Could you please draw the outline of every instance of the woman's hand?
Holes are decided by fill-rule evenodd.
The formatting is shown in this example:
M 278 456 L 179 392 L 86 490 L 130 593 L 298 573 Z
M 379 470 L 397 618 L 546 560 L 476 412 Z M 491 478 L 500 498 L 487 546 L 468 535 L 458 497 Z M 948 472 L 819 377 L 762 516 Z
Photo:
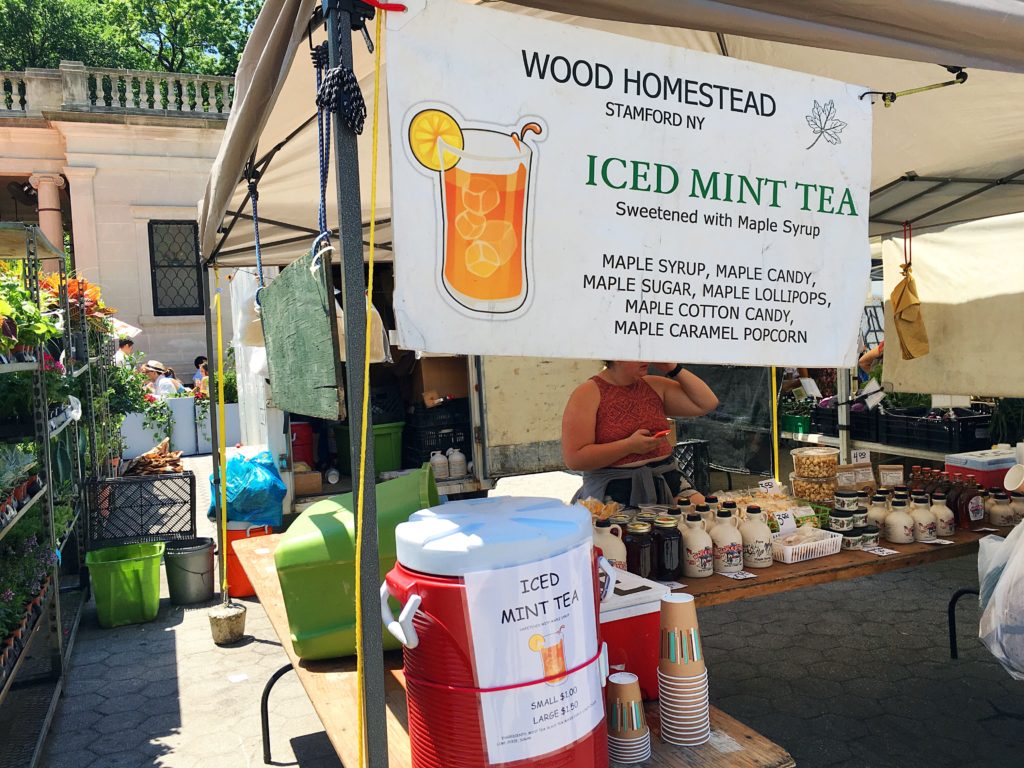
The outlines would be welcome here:
M 694 505 L 705 504 L 705 497 L 701 493 L 697 492 L 693 492 L 688 496 L 681 495 L 678 499 L 688 498 L 690 502 Z
M 652 452 L 668 442 L 666 437 L 654 437 L 650 431 L 646 429 L 639 429 L 626 439 L 625 444 L 628 449 L 630 454 L 646 454 Z

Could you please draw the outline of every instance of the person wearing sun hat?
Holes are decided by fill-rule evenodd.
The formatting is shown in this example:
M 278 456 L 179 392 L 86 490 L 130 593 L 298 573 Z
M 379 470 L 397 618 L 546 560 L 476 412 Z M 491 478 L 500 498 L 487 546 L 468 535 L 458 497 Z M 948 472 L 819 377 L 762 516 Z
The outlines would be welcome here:
M 163 399 L 176 393 L 176 387 L 172 380 L 165 375 L 168 369 L 160 361 L 154 360 L 149 360 L 140 367 L 149 380 L 146 386 L 146 392 L 154 396 L 159 399 Z

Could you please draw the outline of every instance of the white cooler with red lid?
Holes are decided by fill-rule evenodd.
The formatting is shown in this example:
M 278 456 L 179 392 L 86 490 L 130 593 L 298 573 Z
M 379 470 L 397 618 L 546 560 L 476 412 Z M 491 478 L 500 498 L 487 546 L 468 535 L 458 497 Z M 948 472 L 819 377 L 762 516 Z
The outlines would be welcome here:
M 657 676 L 659 657 L 661 597 L 671 591 L 670 587 L 616 568 L 616 582 L 612 591 L 600 605 L 600 639 L 606 644 L 610 671 L 628 671 L 638 676 L 644 700 L 658 699 L 658 681 Z
M 496 765 L 541 768 L 605 768 L 608 762 L 602 685 L 607 672 L 598 637 L 598 583 L 589 512 L 580 506 L 569 507 L 553 499 L 501 497 L 453 502 L 417 512 L 396 528 L 397 561 L 381 588 L 382 617 L 388 628 L 403 644 L 413 768 L 483 768 Z M 403 605 L 397 620 L 387 604 L 390 596 Z M 611 586 L 615 571 L 604 562 Z

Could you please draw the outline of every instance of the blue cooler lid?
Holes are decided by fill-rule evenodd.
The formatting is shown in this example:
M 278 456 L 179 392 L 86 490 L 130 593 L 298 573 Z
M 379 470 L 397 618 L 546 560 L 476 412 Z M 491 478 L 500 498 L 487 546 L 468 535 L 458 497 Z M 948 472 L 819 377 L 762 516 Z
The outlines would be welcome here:
M 945 459 L 946 463 L 953 466 L 982 471 L 1005 469 L 1014 466 L 1016 462 L 1014 449 L 993 449 L 947 455 Z
M 563 553 L 578 545 L 592 541 L 590 512 L 580 505 L 570 506 L 552 498 L 510 497 L 495 497 L 451 502 L 419 511 L 395 528 L 397 561 L 407 568 L 426 574 L 442 576 L 461 576 L 469 573 L 513 566 L 537 561 Z

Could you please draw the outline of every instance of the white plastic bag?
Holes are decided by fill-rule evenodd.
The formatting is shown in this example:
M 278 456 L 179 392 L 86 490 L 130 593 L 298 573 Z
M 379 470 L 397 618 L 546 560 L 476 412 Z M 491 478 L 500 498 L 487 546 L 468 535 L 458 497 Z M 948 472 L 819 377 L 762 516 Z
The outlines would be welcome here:
M 384 325 L 383 319 L 378 310 L 372 304 L 368 304 L 368 308 L 371 314 L 371 345 L 368 351 L 371 363 L 393 362 L 390 351 L 390 345 L 387 330 Z M 335 310 L 340 344 L 339 357 L 341 361 L 346 361 L 345 328 L 345 313 L 336 295 Z M 363 334 L 365 329 L 359 328 L 359 333 Z
M 981 540 L 979 547 L 979 588 L 982 613 L 979 629 L 979 638 L 1013 678 L 1024 681 L 1024 525 L 1018 524 L 1005 539 L 997 536 L 989 536 Z

